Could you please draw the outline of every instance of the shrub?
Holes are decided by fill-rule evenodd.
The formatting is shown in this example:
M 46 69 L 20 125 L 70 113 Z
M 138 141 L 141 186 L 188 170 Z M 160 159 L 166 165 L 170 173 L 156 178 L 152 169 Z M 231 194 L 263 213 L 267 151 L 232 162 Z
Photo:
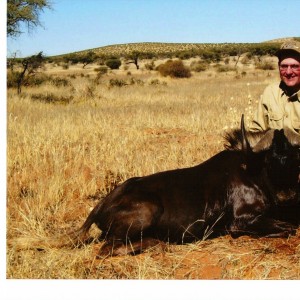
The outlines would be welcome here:
M 145 65 L 145 69 L 150 71 L 155 69 L 155 66 L 154 61 L 151 61 L 151 63 L 146 63 Z
M 124 80 L 114 79 L 110 79 L 109 83 L 109 87 L 116 87 L 114 86 L 118 87 L 121 87 L 127 85 L 127 84 Z
M 40 73 L 38 74 L 32 74 L 32 76 L 27 76 L 29 77 L 25 78 L 24 83 L 25 86 L 38 86 L 44 83 L 49 81 L 50 80 L 49 76 L 48 76 L 44 74 Z
M 204 60 L 208 62 L 212 62 L 211 61 L 215 62 L 219 62 L 221 59 L 221 54 L 215 49 L 206 49 L 208 50 L 203 50 L 201 54 L 200 52 L 200 57 Z
M 187 78 L 191 77 L 191 73 L 189 68 L 185 67 L 182 61 L 180 60 L 168 60 L 166 63 L 159 65 L 157 69 L 159 73 L 163 76 L 169 76 L 172 78 Z
M 241 59 L 241 62 L 243 65 L 247 65 L 251 63 L 251 60 L 247 55 L 245 56 Z
M 214 67 L 216 67 L 216 71 L 219 72 L 224 72 L 235 71 L 235 68 L 227 65 L 222 65 L 218 64 Z
M 149 83 L 149 85 L 159 85 L 160 83 L 161 82 L 157 79 L 152 79 Z
M 144 85 L 144 81 L 139 79 L 136 79 L 132 77 L 130 80 L 129 84 L 132 85 L 136 84 L 142 86 Z
M 256 70 L 257 69 L 266 70 L 274 70 L 275 68 L 273 64 L 271 62 L 267 61 L 259 61 L 261 62 L 257 62 L 255 65 Z
M 27 76 L 23 81 L 23 85 L 26 86 L 38 86 L 49 80 L 49 78 L 47 75 L 41 74 L 32 74 L 32 76 Z M 17 71 L 12 71 L 14 72 L 8 72 L 7 75 L 7 88 L 16 88 L 18 87 L 18 83 L 20 80 L 21 72 Z
M 31 99 L 35 101 L 38 101 L 46 103 L 53 103 L 66 104 L 70 103 L 73 99 L 73 96 L 59 96 L 55 95 L 52 93 L 48 93 L 44 94 L 44 93 L 42 94 L 33 94 L 31 95 Z
M 106 66 L 107 66 L 111 69 L 119 69 L 119 68 L 121 65 L 121 60 L 116 58 L 117 59 L 110 59 L 105 62 Z
M 71 86 L 71 85 L 70 81 L 64 78 L 56 77 L 54 78 L 53 78 L 50 80 L 51 84 L 57 87 L 62 87 Z
M 193 49 L 190 50 L 182 51 L 175 53 L 175 56 L 180 59 L 182 60 L 186 60 L 196 56 L 196 54 L 193 50 Z
M 107 73 L 108 69 L 106 66 L 101 66 L 94 69 L 94 71 L 95 71 L 99 74 L 103 75 Z
M 229 64 L 230 60 L 229 56 L 228 58 L 227 56 L 224 60 L 224 62 L 227 66 Z
M 153 86 L 158 85 L 167 85 L 167 83 L 163 81 L 162 82 L 157 79 L 152 79 L 149 83 L 149 85 L 155 85 Z
M 191 63 L 190 67 L 192 71 L 197 72 L 202 72 L 208 69 L 209 65 L 208 63 L 200 61 L 195 61 Z
M 63 58 L 62 57 L 64 63 L 69 64 L 69 63 L 72 64 L 76 64 L 80 62 L 80 58 L 79 54 L 73 53 L 69 53 L 71 54 L 64 55 Z
M 16 88 L 18 85 L 18 81 L 20 77 L 20 72 L 16 71 L 12 71 L 14 72 L 8 72 L 7 75 L 7 88 Z

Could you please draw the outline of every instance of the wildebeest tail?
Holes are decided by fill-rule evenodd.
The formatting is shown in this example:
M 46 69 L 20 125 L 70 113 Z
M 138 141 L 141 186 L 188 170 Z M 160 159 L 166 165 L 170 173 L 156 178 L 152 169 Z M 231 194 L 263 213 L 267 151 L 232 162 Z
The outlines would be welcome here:
M 77 230 L 58 236 L 46 238 L 44 237 L 35 237 L 25 236 L 13 239 L 8 240 L 8 246 L 14 248 L 15 250 L 30 249 L 36 249 L 41 250 L 49 248 L 57 248 L 68 247 L 73 248 L 78 247 L 91 241 L 91 238 L 88 238 L 87 234 L 90 228 L 94 222 L 94 217 L 95 213 L 99 208 L 98 204 L 92 211 L 82 226 Z
M 71 233 L 63 234 L 59 236 L 52 237 L 46 238 L 48 237 L 40 237 L 24 236 L 13 239 L 8 240 L 8 246 L 14 248 L 15 250 L 32 249 L 43 250 L 49 248 L 75 247 L 77 247 L 86 243 L 88 239 L 86 237 L 86 233 L 80 229 Z

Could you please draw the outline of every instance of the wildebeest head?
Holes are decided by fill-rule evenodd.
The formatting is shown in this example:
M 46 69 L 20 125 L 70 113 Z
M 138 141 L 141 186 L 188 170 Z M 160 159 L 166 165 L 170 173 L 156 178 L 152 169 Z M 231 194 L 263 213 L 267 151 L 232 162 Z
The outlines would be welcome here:
M 244 124 L 244 119 L 242 115 L 241 124 L 241 129 L 232 131 L 225 136 L 226 141 L 225 148 L 231 150 L 243 151 L 245 158 L 245 162 L 242 166 L 250 177 L 263 177 L 265 181 L 273 192 L 278 200 L 283 202 L 297 199 L 300 203 L 299 183 L 300 163 L 300 135 L 287 128 L 280 130 L 271 129 L 267 131 L 254 133 L 246 132 Z
M 251 147 L 246 135 L 243 120 L 242 118 L 241 126 L 243 151 L 246 153 L 246 166 L 249 172 L 253 174 L 258 173 L 263 174 L 266 181 L 279 201 L 299 200 L 299 182 L 300 160 L 300 136 L 288 128 L 279 130 L 268 130 L 255 146 Z
M 289 141 L 285 134 L 286 129 L 285 132 L 282 128 L 281 130 L 275 130 L 273 139 L 269 149 L 266 154 L 265 160 L 267 173 L 272 183 L 279 189 L 284 189 L 297 186 L 298 179 L 299 175 L 300 157 L 299 145 L 292 145 Z

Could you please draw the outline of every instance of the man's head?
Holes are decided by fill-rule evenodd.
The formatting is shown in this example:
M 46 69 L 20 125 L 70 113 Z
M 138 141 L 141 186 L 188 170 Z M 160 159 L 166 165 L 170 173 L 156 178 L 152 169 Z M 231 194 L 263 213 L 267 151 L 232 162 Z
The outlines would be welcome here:
M 276 54 L 279 60 L 279 70 L 281 79 L 290 90 L 294 93 L 300 91 L 300 42 L 295 41 L 291 41 L 283 44 Z

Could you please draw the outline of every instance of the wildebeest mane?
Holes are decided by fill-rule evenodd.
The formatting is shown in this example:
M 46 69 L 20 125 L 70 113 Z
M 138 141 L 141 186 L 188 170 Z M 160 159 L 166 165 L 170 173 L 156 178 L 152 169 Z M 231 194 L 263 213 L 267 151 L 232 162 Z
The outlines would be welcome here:
M 270 129 L 270 130 L 258 132 L 247 132 L 246 135 L 250 145 L 254 152 L 258 152 L 266 150 L 270 147 L 274 136 L 274 129 Z M 237 151 L 242 150 L 242 142 L 243 138 L 242 134 L 241 129 L 234 129 L 229 131 L 224 134 L 224 145 L 225 149 L 233 151 Z M 296 146 L 300 146 L 300 135 L 288 128 L 284 128 L 284 134 L 291 145 Z
M 224 137 L 224 147 L 226 150 L 237 151 L 242 150 L 242 141 L 243 139 L 241 129 L 236 129 L 231 130 L 225 133 L 223 139 Z M 246 136 L 248 140 L 251 147 L 252 148 L 265 136 L 266 132 L 267 131 L 262 131 L 264 132 L 247 132 Z

